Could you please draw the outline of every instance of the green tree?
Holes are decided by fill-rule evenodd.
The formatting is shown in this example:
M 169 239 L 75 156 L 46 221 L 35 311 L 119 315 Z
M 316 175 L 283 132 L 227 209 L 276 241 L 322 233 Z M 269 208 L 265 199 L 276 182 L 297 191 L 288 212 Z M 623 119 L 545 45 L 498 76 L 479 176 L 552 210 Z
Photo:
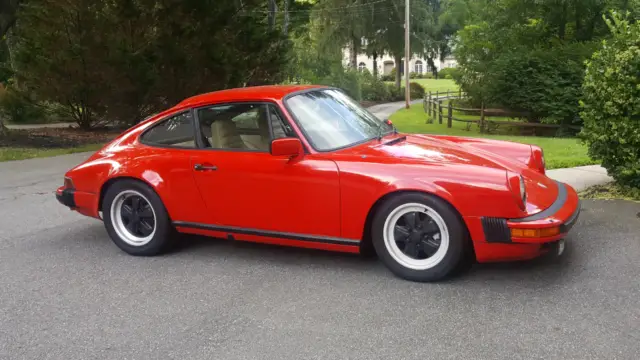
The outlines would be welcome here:
M 584 73 L 584 61 L 592 54 L 600 40 L 610 36 L 601 15 L 607 9 L 625 8 L 637 10 L 638 0 L 620 1 L 589 0 L 573 1 L 541 0 L 536 2 L 513 0 L 448 0 L 446 15 L 451 22 L 464 27 L 457 34 L 455 52 L 459 67 L 456 80 L 478 106 L 480 102 L 489 102 L 493 105 L 531 113 L 531 120 L 567 124 L 580 124 L 582 120 L 578 116 L 578 101 L 581 95 L 581 84 Z
M 88 128 L 101 120 L 134 123 L 157 111 L 198 93 L 232 87 L 279 82 L 288 59 L 290 44 L 280 30 L 269 28 L 267 4 L 259 0 L 227 1 L 223 2 L 198 0 L 31 0 L 20 10 L 16 30 L 16 76 L 24 87 L 40 99 L 62 104 L 69 115 L 83 127 Z
M 582 111 L 581 115 L 584 120 L 584 126 L 581 134 L 589 147 L 589 153 L 593 158 L 602 160 L 602 166 L 621 184 L 640 188 L 640 76 L 640 23 L 630 21 L 628 16 L 624 17 L 612 12 L 612 18 L 605 20 L 612 33 L 612 38 L 602 42 L 602 46 L 588 61 L 583 87 Z
M 14 26 L 16 19 L 16 13 L 18 8 L 21 1 L 19 0 L 0 0 L 0 38 L 5 38 L 8 31 Z M 0 136 L 5 136 L 7 132 L 7 129 L 2 118 L 0 118 Z M 9 49 L 5 47 L 6 53 L 3 48 L 3 52 L 4 54 L 8 53 Z M 3 40 L 3 46 L 6 46 L 6 44 Z
M 325 0 L 318 1 L 313 10 L 313 14 L 322 35 L 319 39 L 321 47 L 327 49 L 338 48 L 341 50 L 345 47 L 349 47 L 349 57 L 348 66 L 353 69 L 357 69 L 357 55 L 362 51 L 362 38 L 367 35 L 368 27 L 367 14 L 373 10 L 373 3 L 369 0 Z
M 404 22 L 405 16 L 405 2 L 396 0 L 388 0 L 380 4 L 380 7 L 387 6 L 379 12 L 375 27 L 380 39 L 379 46 L 386 50 L 394 59 L 397 70 L 395 76 L 395 85 L 397 90 L 401 90 L 401 81 L 402 73 L 398 70 L 403 69 L 408 76 L 410 69 L 404 69 L 403 61 L 405 53 L 405 42 L 404 44 L 405 32 Z M 410 3 L 410 12 L 411 16 L 410 23 L 410 54 L 424 54 L 428 48 L 429 24 L 431 13 L 427 2 L 423 1 L 414 1 Z

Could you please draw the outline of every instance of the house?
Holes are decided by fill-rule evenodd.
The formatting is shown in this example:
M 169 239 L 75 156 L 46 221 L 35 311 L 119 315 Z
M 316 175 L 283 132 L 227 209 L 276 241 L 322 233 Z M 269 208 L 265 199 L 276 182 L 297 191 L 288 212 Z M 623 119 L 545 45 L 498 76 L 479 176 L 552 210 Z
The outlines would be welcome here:
M 427 59 L 421 56 L 413 55 L 409 62 L 410 72 L 414 72 L 419 74 L 432 73 L 432 69 L 429 67 Z M 389 75 L 396 65 L 393 57 L 388 54 L 386 54 L 377 58 L 378 75 Z M 360 70 L 367 69 L 373 73 L 373 58 L 365 54 L 359 54 L 357 57 L 358 69 Z M 448 56 L 442 61 L 435 59 L 434 61 L 437 72 L 438 71 L 444 68 L 451 68 L 457 66 L 457 62 L 452 56 Z M 346 66 L 349 62 L 349 50 L 345 49 L 343 52 L 343 61 Z M 404 57 L 399 67 L 400 69 L 404 69 Z

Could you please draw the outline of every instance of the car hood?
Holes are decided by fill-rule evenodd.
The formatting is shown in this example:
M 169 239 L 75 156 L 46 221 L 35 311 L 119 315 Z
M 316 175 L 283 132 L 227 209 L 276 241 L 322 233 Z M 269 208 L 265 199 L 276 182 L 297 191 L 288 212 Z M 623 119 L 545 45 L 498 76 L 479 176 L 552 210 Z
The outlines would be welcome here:
M 451 164 L 459 171 L 461 165 L 480 167 L 486 167 L 505 171 L 505 185 L 507 171 L 522 175 L 524 179 L 528 196 L 527 213 L 535 213 L 551 205 L 558 195 L 558 185 L 555 181 L 540 173 L 530 168 L 521 160 L 492 152 L 485 147 L 474 146 L 474 142 L 455 142 L 441 139 L 436 136 L 400 134 L 385 137 L 382 141 L 375 140 L 358 146 L 340 151 L 340 155 L 350 155 L 371 162 L 394 164 L 428 165 L 433 164 L 441 166 Z
M 386 137 L 381 141 L 373 141 L 361 146 L 343 150 L 341 154 L 350 154 L 376 159 L 382 162 L 386 162 L 391 159 L 404 163 L 428 163 L 468 165 L 482 166 L 515 171 L 520 171 L 525 164 L 518 164 L 509 159 L 494 158 L 491 154 L 486 151 L 469 146 L 424 135 L 398 135 Z

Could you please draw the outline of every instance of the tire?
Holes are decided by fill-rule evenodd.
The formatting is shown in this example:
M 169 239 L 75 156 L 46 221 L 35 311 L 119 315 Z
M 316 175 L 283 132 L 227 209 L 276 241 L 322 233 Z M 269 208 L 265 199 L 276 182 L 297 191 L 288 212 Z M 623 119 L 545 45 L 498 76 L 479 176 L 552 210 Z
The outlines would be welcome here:
M 133 256 L 152 256 L 160 254 L 168 250 L 172 244 L 173 236 L 173 228 L 165 207 L 160 198 L 153 189 L 141 182 L 127 179 L 118 181 L 110 186 L 106 192 L 103 201 L 102 210 L 106 229 L 113 242 L 123 251 Z M 137 220 L 139 224 L 135 225 Z
M 468 233 L 465 225 L 455 210 L 443 200 L 435 196 L 421 193 L 401 193 L 386 200 L 379 208 L 372 223 L 372 241 L 377 254 L 384 264 L 397 276 L 406 280 L 421 282 L 431 282 L 440 280 L 454 274 L 456 270 L 465 260 L 466 254 L 472 249 L 466 249 Z M 397 239 L 407 239 L 402 241 Z

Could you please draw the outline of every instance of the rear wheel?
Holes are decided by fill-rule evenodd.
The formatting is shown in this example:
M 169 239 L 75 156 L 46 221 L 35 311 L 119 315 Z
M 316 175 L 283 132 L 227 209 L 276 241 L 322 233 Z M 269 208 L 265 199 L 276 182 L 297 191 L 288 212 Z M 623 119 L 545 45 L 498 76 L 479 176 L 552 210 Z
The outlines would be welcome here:
M 435 196 L 419 193 L 404 193 L 392 197 L 383 203 L 376 214 L 371 228 L 373 244 L 379 257 L 393 273 L 404 279 L 423 282 L 439 280 L 453 273 L 463 259 L 466 250 L 466 229 L 464 224 L 456 213 L 446 202 Z
M 148 185 L 132 180 L 121 180 L 110 186 L 105 195 L 102 208 L 105 227 L 113 242 L 121 249 L 129 254 L 139 256 L 148 256 L 160 254 L 168 249 L 172 242 L 173 229 L 167 212 L 159 196 Z

